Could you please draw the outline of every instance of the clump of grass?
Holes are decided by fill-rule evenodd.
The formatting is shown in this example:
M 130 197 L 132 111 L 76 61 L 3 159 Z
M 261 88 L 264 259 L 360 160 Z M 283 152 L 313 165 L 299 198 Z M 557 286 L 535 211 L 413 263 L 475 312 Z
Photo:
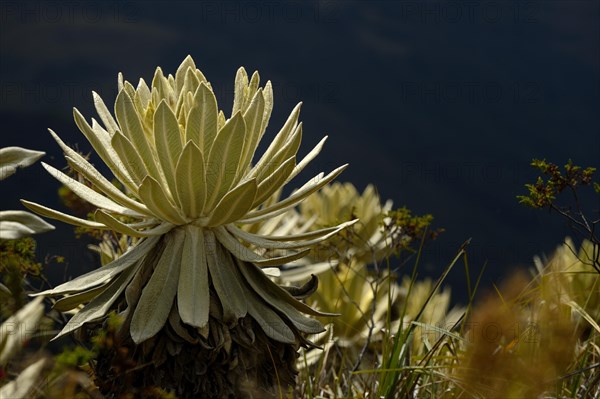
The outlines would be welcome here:
M 368 311 L 362 311 L 366 327 L 371 326 L 371 335 L 362 334 L 363 349 L 358 351 L 356 345 L 342 345 L 336 333 L 335 323 L 329 335 L 324 334 L 320 342 L 324 342 L 324 350 L 320 352 L 312 351 L 299 358 L 300 371 L 298 388 L 295 397 L 307 398 L 384 397 L 388 398 L 401 397 L 418 392 L 423 395 L 440 396 L 451 382 L 448 371 L 452 369 L 458 341 L 462 340 L 456 330 L 465 310 L 449 309 L 449 290 L 441 290 L 445 277 L 465 253 L 462 247 L 437 281 L 417 280 L 417 272 L 422 246 L 418 249 L 412 275 L 399 284 L 389 278 L 380 280 L 364 278 L 339 279 L 343 285 L 351 281 L 352 285 L 346 291 L 346 295 L 353 293 L 355 297 L 347 298 L 343 306 L 360 308 L 365 306 L 365 296 L 370 298 L 373 311 L 370 320 Z M 357 313 L 348 310 L 340 319 L 348 321 L 348 313 Z M 353 330 L 342 327 L 341 337 Z M 377 313 L 382 308 L 388 310 L 382 315 Z M 371 291 L 382 295 L 366 295 Z M 356 339 L 362 335 L 356 333 Z M 358 290 L 361 285 L 364 291 Z
M 442 320 L 449 320 L 449 314 L 437 315 L 436 320 L 426 317 L 434 315 L 435 305 L 444 300 L 444 293 L 440 294 L 440 289 L 449 273 L 461 259 L 466 260 L 466 247 L 469 242 L 465 242 L 434 284 L 427 290 L 422 288 L 425 283 L 416 281 L 417 273 L 422 246 L 420 247 L 413 271 L 409 281 L 400 324 L 395 331 L 391 330 L 386 345 L 382 347 L 382 363 L 381 368 L 369 371 L 377 373 L 378 377 L 374 392 L 379 398 L 412 397 L 416 395 L 426 397 L 439 397 L 446 392 L 451 384 L 450 372 L 454 366 L 454 355 L 462 338 L 456 332 L 463 315 L 457 315 L 458 319 L 451 325 L 441 324 Z M 420 306 L 415 306 L 411 312 L 411 305 L 419 302 Z M 412 294 L 420 292 L 420 298 Z

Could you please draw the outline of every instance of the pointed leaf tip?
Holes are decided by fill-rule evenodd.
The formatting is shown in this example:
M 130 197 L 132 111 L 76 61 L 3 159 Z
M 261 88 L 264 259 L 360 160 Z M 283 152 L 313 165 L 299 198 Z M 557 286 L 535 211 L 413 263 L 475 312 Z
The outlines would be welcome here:
M 13 146 L 11 147 L 0 148 L 0 181 L 10 176 L 16 172 L 17 168 L 23 168 L 31 165 L 45 155 L 45 152 L 31 150 Z

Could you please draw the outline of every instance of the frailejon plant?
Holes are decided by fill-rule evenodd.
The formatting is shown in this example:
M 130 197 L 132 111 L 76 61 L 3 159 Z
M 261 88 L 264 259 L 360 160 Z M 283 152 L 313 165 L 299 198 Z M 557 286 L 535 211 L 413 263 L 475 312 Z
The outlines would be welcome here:
M 307 257 L 313 262 L 327 262 L 335 259 L 346 263 L 351 260 L 362 265 L 375 264 L 392 255 L 404 251 L 411 253 L 415 251 L 411 246 L 422 239 L 425 233 L 427 239 L 435 239 L 444 229 L 428 230 L 433 219 L 432 215 L 415 216 L 405 207 L 392 210 L 393 203 L 390 199 L 382 203 L 375 187 L 369 183 L 361 194 L 352 183 L 334 182 L 308 198 L 300 204 L 298 211 L 294 210 L 287 213 L 277 222 L 271 221 L 267 224 L 254 228 L 258 231 L 287 231 L 286 226 L 293 226 L 292 231 L 316 230 L 356 219 L 357 223 L 334 236 L 318 244 Z
M 74 307 L 81 303 L 88 303 L 73 316 L 58 336 L 65 335 L 86 325 L 98 325 L 112 308 L 123 315 L 123 343 L 145 369 L 136 368 L 137 384 L 161 385 L 185 397 L 201 391 L 208 396 L 250 395 L 252 389 L 264 389 L 260 397 L 292 383 L 297 346 L 311 344 L 301 334 L 322 332 L 323 324 L 307 315 L 323 315 L 301 302 L 270 279 L 263 268 L 280 265 L 305 256 L 312 246 L 346 228 L 348 222 L 303 234 L 280 236 L 262 236 L 244 231 L 238 226 L 271 218 L 290 209 L 334 179 L 347 165 L 338 168 L 326 175 L 319 174 L 284 199 L 273 203 L 264 201 L 292 179 L 321 151 L 325 138 L 299 162 L 296 158 L 302 136 L 299 103 L 261 157 L 254 153 L 266 129 L 274 103 L 270 81 L 261 89 L 257 71 L 250 78 L 242 67 L 236 74 L 233 110 L 228 119 L 218 107 L 211 85 L 188 56 L 174 75 L 165 76 L 158 67 L 150 87 L 141 78 L 136 88 L 120 75 L 113 117 L 102 99 L 94 92 L 94 103 L 102 124 L 92 118 L 91 124 L 74 108 L 75 123 L 126 191 L 120 191 L 89 162 L 51 131 L 71 167 L 92 183 L 93 189 L 44 163 L 46 170 L 72 191 L 98 208 L 92 220 L 84 220 L 29 201 L 22 201 L 31 211 L 81 227 L 105 230 L 140 238 L 136 245 L 109 264 L 39 294 L 49 296 L 65 296 Z M 269 258 L 252 251 L 249 246 L 287 251 L 281 256 Z M 119 376 L 109 375 L 110 384 L 100 388 L 114 392 L 125 389 Z M 98 378 L 106 377 L 111 364 L 108 358 L 102 368 L 98 359 Z
M 355 218 L 359 221 L 339 234 L 318 244 L 307 258 L 313 265 L 299 269 L 283 269 L 282 275 L 286 280 L 305 279 L 310 272 L 320 277 L 320 285 L 315 295 L 306 300 L 314 307 L 334 313 L 340 313 L 339 317 L 326 320 L 333 324 L 334 338 L 340 346 L 356 348 L 358 354 L 367 340 L 380 340 L 379 333 L 385 326 L 386 322 L 395 321 L 399 313 L 397 301 L 400 288 L 395 281 L 395 274 L 388 269 L 389 257 L 397 250 L 409 249 L 412 242 L 420 240 L 431 220 L 430 216 L 417 217 L 408 215 L 402 219 L 397 216 L 403 209 L 392 211 L 392 201 L 388 200 L 383 203 L 373 185 L 368 185 L 361 194 L 353 184 L 334 182 L 302 203 L 299 208 L 298 229 L 304 229 L 306 224 L 313 221 L 308 230 L 318 229 L 349 221 Z M 420 229 L 412 227 L 421 223 Z
M 337 306 L 340 316 L 327 321 L 335 324 L 334 336 L 346 346 L 363 341 L 368 333 L 367 327 L 375 286 L 377 277 L 384 281 L 388 278 L 383 276 L 372 276 L 365 267 L 368 263 L 374 263 L 391 254 L 399 241 L 410 241 L 410 237 L 405 235 L 401 226 L 393 226 L 386 230 L 389 220 L 386 216 L 392 206 L 391 199 L 382 205 L 374 186 L 368 185 L 361 194 L 353 184 L 336 182 L 326 186 L 319 192 L 311 196 L 301 203 L 298 209 L 290 210 L 277 219 L 249 227 L 251 231 L 261 234 L 287 233 L 296 234 L 308 232 L 359 220 L 339 234 L 321 242 L 314 247 L 307 257 L 286 266 L 281 272 L 281 281 L 286 282 L 296 282 L 305 280 L 314 274 L 319 276 L 320 286 L 316 294 L 307 299 L 316 308 L 329 311 Z M 377 318 L 384 316 L 388 303 L 382 286 L 378 296 L 383 299 L 378 307 Z
M 314 295 L 306 300 L 315 308 L 328 312 L 341 314 L 341 316 L 325 319 L 333 328 L 333 339 L 337 346 L 348 348 L 344 361 L 353 366 L 358 360 L 360 352 L 364 352 L 364 345 L 368 345 L 371 340 L 378 340 L 378 333 L 384 326 L 388 312 L 394 312 L 394 304 L 398 291 L 393 275 L 386 270 L 368 270 L 365 265 L 377 263 L 391 254 L 401 241 L 407 242 L 411 240 L 404 232 L 401 226 L 390 226 L 387 214 L 392 209 L 392 201 L 388 200 L 383 205 L 373 185 L 368 185 L 361 194 L 353 184 L 335 182 L 309 198 L 300 205 L 297 228 L 301 230 L 310 222 L 309 231 L 327 227 L 355 219 L 359 221 L 341 233 L 318 244 L 305 259 L 310 261 L 312 265 L 298 269 L 293 268 L 281 271 L 284 280 L 303 280 L 312 272 L 320 277 L 320 286 Z M 340 359 L 330 356 L 330 361 L 338 363 Z
M 393 202 L 389 200 L 382 204 L 374 185 L 368 185 L 361 194 L 352 183 L 344 183 L 334 182 L 302 203 L 299 208 L 302 222 L 316 217 L 313 228 L 320 228 L 333 226 L 342 221 L 359 220 L 351 229 L 347 229 L 338 235 L 327 240 L 311 253 L 312 260 L 321 261 L 335 259 L 347 260 L 351 259 L 361 264 L 367 264 L 380 261 L 386 256 L 390 255 L 397 243 L 402 240 L 410 240 L 399 226 L 393 226 L 392 231 L 385 231 L 384 224 L 387 220 L 386 215 L 392 208 Z

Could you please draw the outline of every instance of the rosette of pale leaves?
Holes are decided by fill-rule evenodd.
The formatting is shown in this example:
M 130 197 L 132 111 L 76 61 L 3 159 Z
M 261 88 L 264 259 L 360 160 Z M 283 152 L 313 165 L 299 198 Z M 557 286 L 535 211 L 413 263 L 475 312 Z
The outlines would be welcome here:
M 387 214 L 391 210 L 393 203 L 390 199 L 382 204 L 374 186 L 368 185 L 361 194 L 353 184 L 335 182 L 325 186 L 318 192 L 310 196 L 297 207 L 272 218 L 243 226 L 243 230 L 256 234 L 268 235 L 307 234 L 336 226 L 342 223 L 351 225 L 343 231 L 314 245 L 307 257 L 288 264 L 282 271 L 286 281 L 295 282 L 304 280 L 312 274 L 318 275 L 329 270 L 339 262 L 347 264 L 353 262 L 362 266 L 379 261 L 392 253 L 399 242 L 410 239 L 401 226 L 393 224 Z M 262 248 L 255 247 L 256 250 L 271 254 L 277 254 L 278 250 L 266 251 Z M 280 192 L 276 192 L 268 201 L 278 201 Z
M 392 253 L 400 242 L 411 240 L 404 232 L 402 226 L 393 224 L 387 214 L 391 210 L 393 203 L 389 200 L 382 204 L 374 186 L 369 184 L 361 194 L 353 184 L 336 182 L 326 186 L 321 190 L 308 198 L 297 208 L 269 220 L 245 227 L 250 231 L 259 234 L 305 234 L 356 220 L 357 222 L 338 234 L 320 242 L 314 246 L 306 258 L 290 263 L 281 272 L 286 281 L 295 282 L 304 280 L 312 274 L 318 275 L 330 271 L 337 263 L 347 264 L 352 263 L 359 268 L 379 261 Z
M 366 264 L 378 261 L 390 254 L 393 249 L 393 243 L 400 234 L 400 230 L 396 229 L 391 232 L 386 232 L 383 226 L 386 213 L 390 211 L 392 206 L 392 201 L 388 200 L 385 204 L 381 204 L 379 196 L 373 185 L 368 185 L 361 194 L 353 184 L 335 182 L 309 198 L 301 204 L 299 208 L 302 222 L 314 220 L 313 230 L 327 226 L 334 226 L 340 222 L 358 219 L 359 221 L 341 234 L 331 238 L 317 247 L 311 254 L 311 258 L 317 261 L 346 258 Z
M 270 81 L 261 89 L 256 71 L 249 79 L 243 67 L 237 71 L 232 115 L 227 119 L 219 108 L 210 84 L 188 56 L 174 75 L 165 76 L 158 67 L 150 87 L 141 78 L 136 88 L 119 76 L 119 92 L 114 105 L 114 117 L 98 94 L 92 94 L 100 121 L 87 121 L 76 108 L 74 116 L 76 124 L 130 196 L 119 190 L 86 160 L 62 141 L 54 132 L 49 131 L 63 150 L 70 166 L 91 182 L 94 189 L 71 178 L 47 164 L 43 165 L 52 175 L 78 195 L 98 208 L 93 221 L 77 218 L 29 201 L 22 203 L 39 214 L 83 227 L 110 230 L 140 239 L 134 247 L 109 264 L 40 294 L 66 296 L 73 306 L 90 301 L 68 323 L 59 336 L 103 317 L 119 297 L 126 291 L 131 338 L 137 344 L 157 334 L 175 309 L 184 324 L 207 336 L 213 304 L 209 291 L 215 291 L 223 322 L 233 325 L 244 316 L 251 316 L 271 339 L 286 343 L 298 342 L 300 333 L 314 333 L 324 330 L 319 322 L 305 316 L 319 314 L 271 281 L 261 268 L 279 265 L 304 257 L 312 246 L 344 229 L 346 223 L 306 233 L 282 236 L 264 236 L 241 230 L 241 225 L 268 219 L 287 211 L 334 179 L 346 166 L 338 168 L 326 175 L 321 173 L 280 201 L 264 203 L 270 196 L 297 175 L 321 151 L 325 138 L 299 162 L 296 158 L 302 135 L 302 123 L 298 122 L 300 103 L 294 110 L 260 158 L 255 152 L 267 126 L 273 105 L 273 95 Z M 283 249 L 285 254 L 274 258 L 266 257 L 249 248 Z
M 339 317 L 329 318 L 325 321 L 332 324 L 334 339 L 337 344 L 342 347 L 354 347 L 358 350 L 369 337 L 369 329 L 372 329 L 372 341 L 380 340 L 379 332 L 386 327 L 387 318 L 394 322 L 398 314 L 397 303 L 399 288 L 394 279 L 394 275 L 387 273 L 377 276 L 369 273 L 363 264 L 354 261 L 347 264 L 339 264 L 336 269 L 319 275 L 320 287 L 309 300 L 310 305 L 322 311 L 333 313 L 340 313 Z M 395 317 L 389 313 L 396 313 Z

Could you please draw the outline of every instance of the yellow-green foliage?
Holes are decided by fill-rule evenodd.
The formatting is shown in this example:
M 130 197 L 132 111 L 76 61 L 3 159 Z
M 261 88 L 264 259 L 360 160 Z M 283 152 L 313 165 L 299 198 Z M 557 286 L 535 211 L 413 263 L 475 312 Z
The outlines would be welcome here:
M 391 210 L 392 202 L 388 200 L 383 206 L 373 185 L 368 185 L 361 195 L 352 183 L 342 183 L 336 182 L 326 186 L 319 192 L 309 197 L 300 204 L 299 208 L 302 222 L 317 218 L 311 228 L 312 229 L 334 226 L 342 222 L 358 219 L 357 223 L 350 228 L 331 238 L 311 251 L 310 257 L 315 261 L 325 261 L 333 259 L 339 259 L 343 261 L 350 259 L 361 264 L 365 264 L 380 260 L 385 256 L 390 254 L 393 249 L 393 239 L 399 235 L 400 231 L 395 232 L 386 237 L 383 227 L 384 219 L 387 212 Z
M 429 297 L 435 286 L 434 282 L 429 278 L 423 280 L 412 282 L 409 277 L 404 277 L 400 286 L 399 292 L 398 305 L 402 312 L 402 321 L 406 327 L 419 316 L 419 324 L 414 330 L 412 338 L 412 355 L 419 355 L 427 352 L 428 348 L 441 337 L 443 331 L 450 331 L 463 315 L 465 310 L 460 307 L 451 307 L 451 288 L 447 287 L 437 291 Z M 391 329 L 394 331 L 395 324 Z
M 334 182 L 306 199 L 299 207 L 298 228 L 305 228 L 309 225 L 309 230 L 333 226 L 342 222 L 358 219 L 357 223 L 324 242 L 311 251 L 310 257 L 313 262 L 336 260 L 343 262 L 353 261 L 362 264 L 371 264 L 379 261 L 399 250 L 408 250 L 415 240 L 419 242 L 433 221 L 432 215 L 415 216 L 405 207 L 393 210 L 391 199 L 382 204 L 374 185 L 368 185 L 361 194 L 352 183 Z M 429 231 L 427 238 L 435 238 L 442 230 Z M 282 223 L 294 216 L 290 215 L 282 220 Z
M 548 273 L 541 275 L 548 283 L 541 286 L 560 287 L 561 301 L 571 305 L 576 304 L 595 321 L 600 320 L 600 274 L 592 268 L 594 256 L 600 249 L 591 242 L 585 239 L 578 251 L 572 240 L 567 238 L 564 244 L 558 247 L 554 255 L 547 263 Z M 581 317 L 579 310 L 574 311 Z
M 309 304 L 323 311 L 341 314 L 324 320 L 332 325 L 336 342 L 345 347 L 353 347 L 358 351 L 370 334 L 376 335 L 383 328 L 388 312 L 393 312 L 393 305 L 398 291 L 394 276 L 387 272 L 382 271 L 378 273 L 367 269 L 366 264 L 376 262 L 391 254 L 394 248 L 394 242 L 398 242 L 403 234 L 401 226 L 393 226 L 386 230 L 386 215 L 391 208 L 391 200 L 382 205 L 373 185 L 368 185 L 362 194 L 350 183 L 334 183 L 309 197 L 300 205 L 298 214 L 292 213 L 278 223 L 284 227 L 289 220 L 294 220 L 296 231 L 308 230 L 309 232 L 352 220 L 358 218 L 358 222 L 320 244 L 311 251 L 306 262 L 314 264 L 304 268 L 304 274 L 316 273 L 319 277 L 319 287 L 316 293 L 306 300 Z M 282 276 L 287 278 L 288 274 L 284 269 Z
M 385 323 L 388 312 L 396 313 L 391 318 L 398 318 L 397 301 L 398 289 L 394 276 L 386 273 L 379 276 L 369 273 L 365 267 L 356 262 L 351 262 L 350 265 L 340 264 L 335 269 L 319 274 L 320 283 L 319 288 L 315 294 L 307 299 L 308 303 L 321 310 L 330 313 L 336 313 L 340 316 L 321 319 L 327 323 L 331 323 L 335 340 L 340 346 L 359 348 L 369 336 L 369 330 L 372 326 L 374 335 L 371 339 L 376 340 L 380 330 L 385 327 Z

